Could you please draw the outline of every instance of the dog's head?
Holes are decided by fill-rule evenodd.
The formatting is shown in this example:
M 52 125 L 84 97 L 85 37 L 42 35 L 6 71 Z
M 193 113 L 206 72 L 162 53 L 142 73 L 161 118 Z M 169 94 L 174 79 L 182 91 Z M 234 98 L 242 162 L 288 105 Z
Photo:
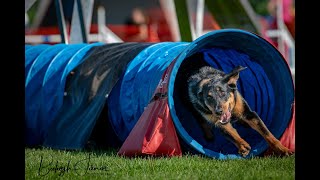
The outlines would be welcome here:
M 210 110 L 212 115 L 216 121 L 214 122 L 219 122 L 223 124 L 230 122 L 231 114 L 233 108 L 235 104 L 235 98 L 237 87 L 237 81 L 239 78 L 239 72 L 247 68 L 245 67 L 239 66 L 235 68 L 229 73 L 227 74 L 221 72 L 219 73 L 213 73 L 210 78 L 201 82 L 202 86 L 197 93 L 198 98 L 202 100 L 203 105 Z

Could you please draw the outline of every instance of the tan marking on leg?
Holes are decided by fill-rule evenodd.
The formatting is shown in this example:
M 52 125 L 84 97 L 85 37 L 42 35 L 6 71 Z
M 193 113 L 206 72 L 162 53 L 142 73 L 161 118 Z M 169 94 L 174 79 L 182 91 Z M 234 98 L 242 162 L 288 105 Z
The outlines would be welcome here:
M 250 145 L 243 139 L 240 136 L 236 130 L 237 129 L 234 129 L 230 123 L 228 123 L 224 125 L 220 125 L 217 127 L 221 128 L 221 130 L 227 135 L 231 137 L 229 137 L 232 142 L 238 149 L 238 153 L 244 157 L 248 155 L 251 149 Z
M 288 147 L 283 146 L 281 142 L 277 139 L 274 136 L 268 129 L 264 123 L 261 119 L 254 118 L 250 120 L 244 120 L 247 124 L 255 130 L 261 135 L 262 135 L 265 140 L 266 140 L 270 147 L 274 150 L 276 154 L 281 155 L 290 155 L 294 153 L 287 148 Z

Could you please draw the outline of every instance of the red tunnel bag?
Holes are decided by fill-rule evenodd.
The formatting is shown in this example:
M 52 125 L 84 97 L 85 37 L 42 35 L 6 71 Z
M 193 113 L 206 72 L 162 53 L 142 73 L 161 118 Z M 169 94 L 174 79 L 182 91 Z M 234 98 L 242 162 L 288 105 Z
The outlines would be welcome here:
M 181 156 L 182 153 L 177 134 L 173 123 L 168 104 L 168 97 L 166 96 L 168 89 L 168 79 L 172 69 L 175 61 L 173 61 L 164 73 L 155 91 L 153 98 L 146 108 L 133 128 L 118 152 L 118 155 L 129 156 L 129 157 L 136 156 L 146 155 L 161 156 Z

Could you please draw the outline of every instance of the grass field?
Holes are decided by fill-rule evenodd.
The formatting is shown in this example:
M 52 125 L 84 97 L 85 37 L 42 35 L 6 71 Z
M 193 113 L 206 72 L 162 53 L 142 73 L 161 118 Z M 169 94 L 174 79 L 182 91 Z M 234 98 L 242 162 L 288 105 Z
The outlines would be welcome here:
M 143 157 L 128 158 L 117 156 L 117 151 L 113 149 L 102 151 L 70 151 L 54 150 L 45 148 L 39 149 L 25 148 L 25 179 L 131 179 L 149 179 L 204 179 L 231 180 L 241 179 L 242 180 L 263 180 L 267 179 L 290 180 L 295 179 L 295 156 L 281 158 L 273 157 L 257 157 L 249 159 L 218 160 L 201 156 L 188 154 L 178 157 Z

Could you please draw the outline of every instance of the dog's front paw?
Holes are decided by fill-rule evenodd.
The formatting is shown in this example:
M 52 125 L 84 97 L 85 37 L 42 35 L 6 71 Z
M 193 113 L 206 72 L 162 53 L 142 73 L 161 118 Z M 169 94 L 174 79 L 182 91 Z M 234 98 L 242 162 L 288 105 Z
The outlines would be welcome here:
M 286 150 L 282 152 L 284 153 L 281 153 L 285 156 L 290 156 L 294 154 L 294 151 L 292 151 L 289 149 Z
M 244 141 L 242 142 L 241 142 L 238 149 L 238 153 L 243 157 L 246 157 L 249 153 L 251 149 L 250 145 L 246 142 Z
M 289 156 L 294 154 L 294 151 L 291 150 L 281 144 L 279 144 L 273 148 L 276 155 L 281 156 Z

